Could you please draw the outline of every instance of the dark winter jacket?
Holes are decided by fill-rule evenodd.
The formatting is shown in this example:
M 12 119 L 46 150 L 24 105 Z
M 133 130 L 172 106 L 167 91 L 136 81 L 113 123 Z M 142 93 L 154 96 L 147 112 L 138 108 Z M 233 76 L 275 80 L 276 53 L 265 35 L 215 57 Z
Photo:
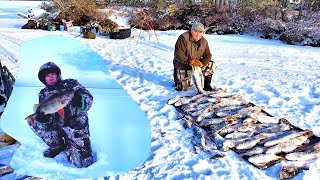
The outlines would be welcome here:
M 174 60 L 173 59 L 174 66 L 175 68 L 180 69 L 188 70 L 192 69 L 189 63 L 191 59 L 197 59 L 201 61 L 204 66 L 208 64 L 211 59 L 212 56 L 209 48 L 207 40 L 203 37 L 198 41 L 199 45 L 198 48 L 195 44 L 195 41 L 192 36 L 190 31 L 188 31 L 180 35 L 175 45 Z
M 40 67 L 40 69 L 38 75 L 39 80 L 44 83 L 46 87 L 41 90 L 39 94 L 39 103 L 40 103 L 48 98 L 52 95 L 60 92 L 68 90 L 72 90 L 80 94 L 82 97 L 84 101 L 84 107 L 75 107 L 70 103 L 66 106 L 64 108 L 65 114 L 65 118 L 60 120 L 65 121 L 71 120 L 73 119 L 68 117 L 73 117 L 81 115 L 86 116 L 87 116 L 87 111 L 91 108 L 93 99 L 93 97 L 88 90 L 77 81 L 78 80 L 72 79 L 68 79 L 62 80 L 61 75 L 61 71 L 59 67 L 52 62 L 49 62 Z M 46 85 L 45 80 L 45 75 L 49 72 L 55 72 L 57 75 L 58 80 L 56 84 L 53 86 L 48 86 Z M 52 115 L 54 121 L 55 120 L 59 119 L 57 114 Z M 62 123 L 68 126 L 69 122 L 59 122 Z

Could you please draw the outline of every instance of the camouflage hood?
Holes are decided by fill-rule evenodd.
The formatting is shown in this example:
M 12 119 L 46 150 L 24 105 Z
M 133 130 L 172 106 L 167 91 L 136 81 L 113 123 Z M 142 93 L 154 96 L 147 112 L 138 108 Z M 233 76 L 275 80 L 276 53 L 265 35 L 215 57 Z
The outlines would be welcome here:
M 38 75 L 39 80 L 45 85 L 47 86 L 45 80 L 45 76 L 48 74 L 53 72 L 57 74 L 58 81 L 61 81 L 62 77 L 61 79 L 61 72 L 60 68 L 54 63 L 52 62 L 48 62 L 44 64 L 40 67 Z

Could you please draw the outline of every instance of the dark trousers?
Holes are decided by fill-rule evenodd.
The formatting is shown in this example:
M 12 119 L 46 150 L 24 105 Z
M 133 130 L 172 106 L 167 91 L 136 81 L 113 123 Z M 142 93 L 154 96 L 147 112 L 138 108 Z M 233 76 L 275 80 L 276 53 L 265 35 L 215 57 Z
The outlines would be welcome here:
M 64 151 L 68 158 L 68 160 L 78 168 L 87 167 L 93 163 L 93 158 L 90 140 L 89 138 L 90 136 L 88 123 L 82 124 L 81 129 L 70 126 L 61 126 L 60 124 L 50 121 L 45 124 L 38 123 L 36 120 L 34 125 L 31 124 L 31 121 L 28 121 L 31 128 L 49 147 L 54 149 L 57 148 L 65 147 Z M 88 122 L 88 116 L 73 116 L 73 122 Z
M 174 78 L 175 86 L 176 90 L 180 91 L 182 90 L 186 91 L 192 84 L 193 69 L 187 70 L 182 70 L 175 68 L 174 69 Z M 215 73 L 216 69 L 216 65 L 214 61 L 211 60 L 207 65 L 202 67 L 201 69 L 204 76 L 204 77 L 211 76 Z

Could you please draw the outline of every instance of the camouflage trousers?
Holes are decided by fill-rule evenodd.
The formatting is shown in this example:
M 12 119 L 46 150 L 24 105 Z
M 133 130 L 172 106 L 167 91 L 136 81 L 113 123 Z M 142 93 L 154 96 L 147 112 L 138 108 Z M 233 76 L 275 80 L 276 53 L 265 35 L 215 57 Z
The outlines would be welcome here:
M 65 148 L 64 152 L 65 152 L 69 161 L 77 167 L 80 168 L 87 167 L 93 163 L 93 158 L 90 140 L 90 136 L 88 123 L 85 124 L 81 129 L 78 127 L 75 128 L 71 126 L 63 126 L 60 124 L 50 121 L 45 124 L 38 123 L 36 120 L 33 126 L 30 121 L 28 121 L 29 125 L 34 132 L 51 148 Z M 80 116 L 70 116 L 74 119 L 68 119 L 75 122 L 79 121 L 84 122 L 88 122 L 88 117 L 79 115 Z
M 175 87 L 177 91 L 182 91 L 180 90 L 186 91 L 191 85 L 192 87 L 193 81 L 192 83 L 193 70 L 182 70 L 174 68 L 174 77 Z M 202 67 L 201 69 L 204 76 L 204 77 L 208 76 L 212 76 L 215 72 L 217 68 L 217 67 L 214 61 L 211 60 L 207 65 Z

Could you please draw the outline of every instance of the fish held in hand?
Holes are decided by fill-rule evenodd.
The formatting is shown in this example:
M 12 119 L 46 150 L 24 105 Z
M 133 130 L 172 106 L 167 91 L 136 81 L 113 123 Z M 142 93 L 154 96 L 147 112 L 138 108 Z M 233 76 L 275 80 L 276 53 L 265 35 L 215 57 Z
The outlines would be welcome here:
M 193 76 L 197 90 L 199 91 L 197 92 L 202 94 L 205 93 L 203 89 L 204 87 L 204 77 L 202 72 L 201 67 L 197 66 L 192 66 L 193 72 Z
M 32 120 L 36 119 L 37 113 L 43 113 L 46 115 L 55 113 L 62 109 L 73 99 L 74 95 L 74 91 L 63 91 L 65 92 L 58 93 L 51 96 L 47 99 L 42 102 L 42 103 L 34 105 L 34 111 L 36 112 L 26 117 L 25 120 Z

